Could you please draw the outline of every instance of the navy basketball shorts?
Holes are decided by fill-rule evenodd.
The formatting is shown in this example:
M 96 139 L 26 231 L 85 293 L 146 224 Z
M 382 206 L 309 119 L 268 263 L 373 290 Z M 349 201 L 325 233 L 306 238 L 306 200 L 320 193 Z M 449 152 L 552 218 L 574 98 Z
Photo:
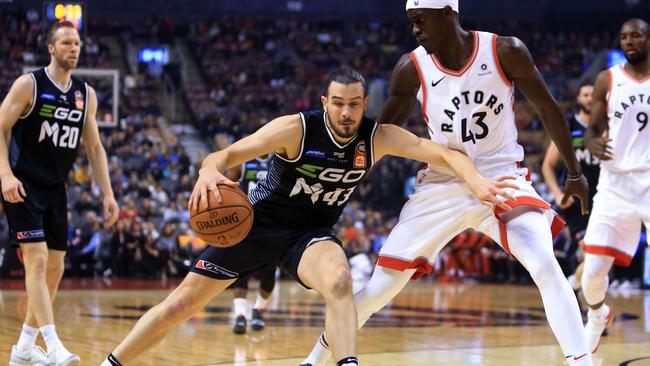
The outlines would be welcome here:
M 256 215 L 249 235 L 241 242 L 229 248 L 210 247 L 206 248 L 197 259 L 191 268 L 192 272 L 216 279 L 223 280 L 235 279 L 247 276 L 271 264 L 275 264 L 288 273 L 304 287 L 310 288 L 298 278 L 298 266 L 305 250 L 314 243 L 327 240 L 333 241 L 340 245 L 340 241 L 335 235 L 332 227 L 310 228 L 305 229 L 287 228 L 266 225 L 258 219 L 260 215 Z
M 271 292 L 273 287 L 275 283 L 275 277 L 276 267 L 275 263 L 271 263 L 261 269 L 246 276 L 238 278 L 229 288 L 236 289 L 243 289 L 248 290 L 248 282 L 251 278 L 255 278 L 260 280 L 260 287 L 267 292 Z M 269 289 L 264 287 L 271 287 Z
M 10 232 L 10 239 L 14 245 L 46 241 L 48 249 L 64 251 L 67 249 L 67 234 L 68 228 L 67 205 L 67 195 L 65 184 L 49 185 L 41 185 L 23 177 L 16 176 L 21 182 L 27 195 L 23 202 L 13 203 L 6 202 L 0 193 L 0 195 L 9 226 Z

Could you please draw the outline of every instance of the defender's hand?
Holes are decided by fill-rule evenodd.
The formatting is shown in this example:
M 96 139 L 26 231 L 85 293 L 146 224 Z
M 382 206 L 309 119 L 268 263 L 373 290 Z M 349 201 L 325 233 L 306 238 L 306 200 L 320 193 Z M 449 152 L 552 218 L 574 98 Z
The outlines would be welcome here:
M 513 183 L 507 181 L 517 179 L 513 176 L 503 176 L 495 179 L 488 179 L 482 178 L 468 185 L 472 192 L 482 204 L 492 207 L 496 206 L 506 211 L 510 211 L 511 207 L 504 203 L 506 201 L 512 201 L 516 199 L 504 190 L 505 188 L 519 189 L 519 186 Z
M 218 203 L 222 202 L 221 196 L 217 187 L 218 184 L 225 184 L 230 186 L 237 187 L 239 183 L 231 181 L 227 178 L 215 168 L 204 167 L 199 172 L 199 177 L 188 202 L 188 208 L 196 210 L 200 201 L 203 207 L 208 208 L 208 191 L 212 192 Z
M 613 159 L 613 148 L 611 147 L 611 143 L 612 139 L 608 137 L 608 132 L 606 131 L 599 137 L 595 138 L 585 139 L 585 144 L 588 149 L 592 154 L 598 158 L 603 161 L 607 161 Z
M 15 203 L 24 202 L 24 197 L 26 197 L 26 193 L 22 184 L 13 174 L 10 173 L 0 178 L 2 190 L 3 197 L 7 202 L 11 203 Z
M 582 214 L 584 215 L 588 214 L 590 210 L 588 200 L 588 185 L 587 180 L 582 174 L 579 179 L 575 180 L 567 179 L 564 189 L 564 195 L 560 204 L 563 205 L 572 197 L 578 198 L 580 201 Z

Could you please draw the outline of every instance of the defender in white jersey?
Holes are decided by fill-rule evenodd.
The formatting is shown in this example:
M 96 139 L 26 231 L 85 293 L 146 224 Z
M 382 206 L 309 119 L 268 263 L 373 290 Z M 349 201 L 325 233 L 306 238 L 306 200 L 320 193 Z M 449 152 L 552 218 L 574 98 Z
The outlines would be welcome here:
M 458 22 L 458 0 L 408 0 L 406 7 L 409 19 L 413 25 L 413 34 L 421 46 L 400 60 L 393 71 L 390 96 L 378 118 L 380 122 L 396 121 L 403 124 L 418 99 L 432 140 L 468 155 L 482 174 L 488 177 L 511 175 L 520 189 L 508 192 L 516 198 L 506 203 L 513 209 L 509 212 L 487 208 L 472 197 L 465 184 L 456 179 L 449 170 L 431 166 L 418 174 L 415 192 L 401 211 L 399 221 L 380 251 L 377 266 L 367 286 L 355 294 L 360 326 L 399 293 L 409 280 L 431 272 L 436 257 L 447 242 L 467 228 L 472 228 L 485 232 L 522 263 L 540 289 L 548 320 L 569 364 L 592 365 L 591 356 L 584 335 L 580 311 L 575 297 L 554 256 L 551 229 L 559 230 L 563 224 L 534 190 L 528 179 L 528 171 L 519 164 L 524 158 L 523 148 L 518 144 L 513 105 L 515 83 L 535 107 L 549 134 L 563 157 L 569 172 L 563 201 L 574 195 L 581 201 L 583 213 L 587 212 L 587 185 L 577 162 L 564 116 L 546 87 L 525 46 L 516 38 L 499 36 L 486 32 L 464 31 Z M 326 336 L 322 336 L 315 348 L 302 365 L 322 365 L 328 357 Z
M 608 285 L 608 272 L 613 264 L 628 266 L 637 248 L 642 222 L 648 230 L 650 222 L 650 130 L 649 124 L 650 110 L 650 28 L 644 20 L 632 19 L 623 24 L 620 37 L 620 44 L 627 62 L 613 67 L 600 73 L 595 84 L 593 114 L 593 120 L 585 135 L 585 142 L 592 154 L 601 159 L 601 170 L 597 193 L 594 198 L 594 206 L 585 237 L 585 266 L 582 281 L 583 292 L 590 309 L 585 330 L 592 350 L 597 350 L 601 334 L 613 318 L 613 313 L 604 303 Z

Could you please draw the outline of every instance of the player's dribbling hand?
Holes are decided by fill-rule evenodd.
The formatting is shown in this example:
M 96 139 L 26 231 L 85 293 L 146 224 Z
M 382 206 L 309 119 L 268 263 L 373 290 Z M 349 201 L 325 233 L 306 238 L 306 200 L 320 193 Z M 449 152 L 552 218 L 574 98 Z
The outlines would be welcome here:
M 0 182 L 2 189 L 3 198 L 10 203 L 15 203 L 24 202 L 24 197 L 26 197 L 26 193 L 22 184 L 13 174 L 8 174 L 0 178 Z
M 107 228 L 113 226 L 117 222 L 119 215 L 119 207 L 114 197 L 112 196 L 104 197 L 103 202 L 104 213 L 105 227 Z
M 198 207 L 199 203 L 206 208 L 208 207 L 208 191 L 212 192 L 218 203 L 222 202 L 221 196 L 217 187 L 218 184 L 225 184 L 230 186 L 237 187 L 239 183 L 231 181 L 227 178 L 215 168 L 204 167 L 199 170 L 199 177 L 195 185 L 189 200 L 188 203 L 188 208 L 196 210 Z
M 485 179 L 479 180 L 468 185 L 473 194 L 478 198 L 481 203 L 493 208 L 496 206 L 506 211 L 510 211 L 511 207 L 504 202 L 508 201 L 514 201 L 515 199 L 512 195 L 508 194 L 504 189 L 508 188 L 519 189 L 519 186 L 509 181 L 517 178 L 513 176 L 503 176 L 495 179 Z
M 611 144 L 612 139 L 608 135 L 608 131 L 604 131 L 600 137 L 595 138 L 591 138 L 585 139 L 585 144 L 588 149 L 594 156 L 603 161 L 607 161 L 613 159 L 613 150 Z
M 590 212 L 588 200 L 588 184 L 586 179 L 582 174 L 580 179 L 574 180 L 567 179 L 565 184 L 564 191 L 564 195 L 561 201 L 561 205 L 565 205 L 569 198 L 574 197 L 579 199 L 581 206 L 581 211 L 584 216 Z

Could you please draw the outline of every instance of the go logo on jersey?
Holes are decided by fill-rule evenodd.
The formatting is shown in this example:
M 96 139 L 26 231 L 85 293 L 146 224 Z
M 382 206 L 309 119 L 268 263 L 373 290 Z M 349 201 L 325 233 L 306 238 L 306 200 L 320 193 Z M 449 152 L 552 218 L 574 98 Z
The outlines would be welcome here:
M 53 118 L 58 120 L 74 122 L 79 122 L 83 116 L 83 111 L 74 109 L 72 110 L 67 108 L 61 107 L 57 107 L 52 105 L 44 104 L 39 112 L 40 116 L 48 118 Z
M 317 178 L 320 180 L 328 182 L 337 182 L 341 181 L 344 183 L 353 183 L 358 181 L 363 178 L 363 177 L 366 172 L 364 169 L 347 171 L 343 169 L 331 168 L 325 168 L 309 164 L 304 164 L 295 169 L 299 172 L 311 178 Z

